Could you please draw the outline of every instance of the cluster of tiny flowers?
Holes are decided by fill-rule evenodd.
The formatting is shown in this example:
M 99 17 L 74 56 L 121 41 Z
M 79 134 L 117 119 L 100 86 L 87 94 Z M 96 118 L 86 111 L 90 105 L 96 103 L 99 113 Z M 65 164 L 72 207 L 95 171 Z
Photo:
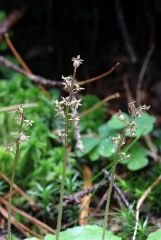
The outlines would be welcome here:
M 147 112 L 150 108 L 150 106 L 142 105 L 144 106 L 139 105 L 141 106 L 137 107 L 135 105 L 136 102 L 134 101 L 128 104 L 129 111 L 129 114 L 134 117 L 141 117 L 146 110 Z
M 28 142 L 30 136 L 28 136 L 23 132 L 23 128 L 24 126 L 29 127 L 33 125 L 34 121 L 30 120 L 26 120 L 25 118 L 24 111 L 22 107 L 23 106 L 17 106 L 15 110 L 14 109 L 14 114 L 16 114 L 15 119 L 18 120 L 19 124 L 20 124 L 20 128 L 21 128 L 19 133 L 17 137 L 16 138 L 15 142 L 12 143 L 8 145 L 6 150 L 9 152 L 14 153 L 14 147 L 15 143 L 18 143 L 19 144 L 23 142 Z
M 124 153 L 126 152 L 120 152 L 119 155 L 119 159 L 120 161 L 127 160 L 129 158 L 130 158 L 131 155 L 129 154 Z
M 125 143 L 124 139 L 122 138 L 120 134 L 119 134 L 115 137 L 111 137 L 111 139 L 115 145 L 120 146 L 124 145 Z
M 119 134 L 115 137 L 113 137 L 111 138 L 113 142 L 116 146 L 118 148 L 125 144 L 125 135 L 126 133 L 131 136 L 133 136 L 136 134 L 137 128 L 136 123 L 136 119 L 137 117 L 141 117 L 145 111 L 149 110 L 150 106 L 145 106 L 147 105 L 139 106 L 138 109 L 135 105 L 135 101 L 132 102 L 128 104 L 130 118 L 129 122 L 126 122 L 123 113 L 119 110 L 120 111 L 113 116 L 117 116 L 119 120 L 123 123 L 124 123 L 125 126 L 121 134 Z M 119 156 L 120 160 L 125 160 L 129 158 L 130 156 L 130 155 L 125 153 L 125 152 L 120 151 Z
M 69 94 L 69 96 L 65 97 L 61 97 L 61 99 L 60 101 L 56 100 L 55 103 L 56 116 L 62 116 L 64 119 L 65 117 L 67 108 L 68 110 L 67 112 L 68 116 L 68 121 L 72 121 L 74 125 L 75 130 L 75 134 L 77 143 L 76 142 L 76 147 L 82 150 L 83 149 L 81 139 L 79 126 L 78 121 L 80 120 L 78 114 L 78 109 L 80 105 L 81 107 L 81 99 L 78 99 L 77 97 L 77 93 L 83 89 L 83 88 L 80 87 L 75 77 L 77 68 L 81 65 L 83 61 L 80 57 L 80 55 L 79 54 L 76 58 L 74 57 L 72 58 L 74 70 L 74 72 L 73 76 L 68 76 L 66 77 L 62 76 L 64 88 Z M 61 137 L 66 137 L 65 130 L 63 129 L 59 130 L 57 130 L 57 134 Z

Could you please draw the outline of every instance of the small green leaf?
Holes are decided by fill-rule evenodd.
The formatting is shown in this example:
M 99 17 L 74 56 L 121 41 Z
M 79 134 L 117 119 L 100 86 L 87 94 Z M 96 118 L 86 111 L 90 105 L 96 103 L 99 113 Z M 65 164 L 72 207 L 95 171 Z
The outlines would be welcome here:
M 69 240 L 73 239 L 80 240 L 101 240 L 102 238 L 103 229 L 100 227 L 96 225 L 88 225 L 84 226 L 80 226 L 71 228 L 64 231 L 60 233 L 60 240 Z M 121 238 L 114 235 L 109 231 L 106 231 L 106 233 L 105 240 L 121 240 Z M 48 234 L 44 239 L 45 240 L 54 240 L 56 239 L 55 235 Z
M 84 145 L 84 149 L 81 153 L 81 151 L 77 151 L 77 156 L 80 157 L 84 156 L 88 153 L 93 149 L 95 148 L 93 147 L 97 147 L 95 146 L 99 143 L 100 139 L 96 137 L 84 137 L 83 139 L 82 137 L 83 147 Z
M 148 153 L 147 149 L 146 149 L 137 143 L 135 144 L 134 144 L 132 148 L 131 148 L 129 152 L 130 154 L 130 158 L 129 156 L 127 166 L 129 170 L 135 171 L 145 167 L 148 163 L 148 159 L 147 157 Z
M 108 122 L 109 126 L 113 128 L 113 129 L 120 130 L 124 128 L 125 126 L 125 124 L 119 120 L 117 116 L 113 116 Z M 123 114 L 125 118 L 125 122 L 128 122 L 129 121 L 129 117 L 128 114 L 124 113 L 121 114 Z
M 98 130 L 99 136 L 102 138 L 104 138 L 115 135 L 116 134 L 116 130 L 115 130 L 109 126 L 108 122 L 104 124 L 99 127 Z
M 99 154 L 103 157 L 107 157 L 107 158 L 112 156 L 114 154 L 115 150 L 115 146 L 113 142 L 111 141 L 113 140 L 111 140 L 107 138 L 108 139 L 103 139 L 101 140 L 98 148 Z
M 95 161 L 98 160 L 100 156 L 98 150 L 98 146 L 95 147 L 97 148 L 95 148 L 89 153 L 89 157 L 91 161 Z
M 150 234 L 147 239 L 148 240 L 161 240 L 161 230 L 159 230 L 155 232 Z
M 136 121 L 137 129 L 135 136 L 137 136 L 137 137 L 145 135 L 149 133 L 153 130 L 155 121 L 156 121 L 156 118 L 155 117 L 150 115 L 146 113 L 144 113 L 141 117 L 137 117 Z

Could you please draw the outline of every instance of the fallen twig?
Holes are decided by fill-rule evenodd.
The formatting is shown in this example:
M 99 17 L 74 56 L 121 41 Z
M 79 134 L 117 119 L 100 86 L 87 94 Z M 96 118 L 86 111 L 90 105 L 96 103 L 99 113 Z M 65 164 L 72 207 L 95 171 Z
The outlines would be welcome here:
M 145 74 L 146 73 L 149 62 L 155 48 L 156 47 L 152 44 L 147 52 L 147 53 L 144 60 L 142 65 L 141 68 L 138 79 L 137 87 L 136 92 L 136 101 L 138 107 L 141 103 L 141 90 L 142 84 Z
M 130 208 L 130 204 L 129 204 L 128 200 L 125 195 L 116 183 L 114 183 L 113 186 L 114 189 L 119 196 L 125 206 L 125 207 Z M 104 174 L 108 177 L 109 181 L 110 179 L 111 181 L 110 172 L 106 171 L 108 170 L 103 169 Z
M 92 112 L 93 112 L 97 109 L 99 108 L 105 103 L 113 99 L 121 97 L 120 96 L 120 94 L 118 93 L 114 93 L 116 94 L 111 94 L 113 95 L 108 96 L 98 103 L 93 106 L 87 110 L 79 114 L 79 117 L 82 118 L 86 116 Z
M 120 2 L 120 0 L 115 0 L 116 14 L 117 12 L 118 23 L 122 34 L 123 40 L 124 40 L 126 49 L 130 59 L 132 63 L 135 63 L 137 60 L 135 52 L 131 43 L 131 42 L 127 28 L 124 18 L 123 12 Z
M 105 77 L 106 77 L 116 70 L 116 68 L 121 64 L 119 62 L 115 64 L 111 69 L 104 73 L 98 76 L 90 78 L 91 79 L 84 80 L 79 82 L 79 85 L 84 85 L 92 82 L 97 81 Z
M 0 56 L 0 64 L 12 70 L 20 73 L 24 75 L 34 82 L 40 84 L 47 86 L 51 86 L 53 87 L 58 86 L 62 86 L 62 82 L 55 81 L 48 79 L 45 78 L 37 75 L 32 74 L 26 71 L 14 64 L 10 61 L 6 59 L 2 56 Z
M 106 185 L 107 183 L 107 181 L 102 181 L 102 182 L 94 184 L 91 188 L 86 189 L 79 192 L 77 192 L 72 195 L 68 196 L 64 196 L 64 202 L 67 203 L 71 203 L 73 202 L 80 203 L 80 201 L 83 197 L 87 195 L 93 191 L 96 190 L 101 187 Z
M 22 233 L 23 233 L 23 235 L 27 237 L 34 236 L 39 238 L 42 239 L 42 237 L 38 234 L 34 232 L 28 228 L 23 224 L 15 220 L 15 219 L 12 215 L 11 219 L 11 223 Z M 0 207 L 0 212 L 3 216 L 4 217 L 7 219 L 8 217 L 8 213 L 1 205 Z
M 37 206 L 36 205 L 30 197 L 19 187 L 15 184 L 14 183 L 13 187 L 20 195 L 24 197 L 24 199 L 28 201 L 31 207 L 34 207 L 32 208 L 37 209 Z M 4 181 L 10 185 L 11 183 L 10 179 L 3 173 L 0 171 L 0 176 Z
M 10 208 L 12 208 L 12 212 L 13 211 L 20 214 L 20 215 L 24 217 L 34 224 L 41 228 L 43 228 L 49 232 L 51 233 L 55 233 L 55 230 L 54 230 L 50 227 L 44 223 L 37 219 L 33 217 L 27 213 L 22 210 L 19 209 L 13 206 Z M 7 208 L 8 206 L 8 202 L 5 200 L 1 198 L 0 201 L 0 202 L 6 206 Z
M 146 190 L 143 194 L 139 199 L 136 206 L 136 215 L 135 219 L 136 219 L 135 225 L 134 232 L 132 239 L 133 240 L 137 239 L 136 238 L 138 228 L 139 222 L 139 218 L 140 210 L 141 206 L 146 198 L 147 198 L 148 194 L 152 191 L 153 188 L 161 182 L 161 174 Z
M 7 33 L 8 31 L 11 27 L 12 26 L 22 17 L 22 11 L 21 11 L 17 9 L 18 10 L 14 10 L 1 24 L 0 22 L 0 35 L 3 35 L 1 36 L 0 37 L 0 41 L 2 38 L 4 33 L 5 35 L 6 31 Z

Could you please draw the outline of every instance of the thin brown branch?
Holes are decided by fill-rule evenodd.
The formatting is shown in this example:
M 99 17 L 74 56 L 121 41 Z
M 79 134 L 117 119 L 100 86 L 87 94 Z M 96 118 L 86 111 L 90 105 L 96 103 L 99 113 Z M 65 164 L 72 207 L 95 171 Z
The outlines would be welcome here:
M 8 45 L 8 46 L 13 54 L 16 58 L 24 70 L 30 74 L 32 74 L 32 71 L 31 70 L 27 65 L 17 50 L 13 44 L 7 32 L 6 34 L 4 34 L 5 39 Z M 44 86 L 40 84 L 39 86 L 42 91 L 43 92 L 49 97 L 50 97 L 48 92 Z
M 96 190 L 101 187 L 106 185 L 107 183 L 107 181 L 102 181 L 102 182 L 94 184 L 91 188 L 86 189 L 79 192 L 77 192 L 72 195 L 68 196 L 64 196 L 64 203 L 70 203 L 74 202 L 79 203 L 83 197 L 87 195 L 95 190 Z
M 30 197 L 19 187 L 15 184 L 14 183 L 13 187 L 20 195 L 24 197 L 24 199 L 28 201 L 31 207 L 32 206 L 33 208 L 37 208 L 36 205 Z M 0 178 L 1 178 L 7 183 L 10 185 L 11 183 L 10 179 L 3 173 L 0 171 Z
M 6 34 L 5 32 L 4 36 L 7 43 L 11 51 L 18 61 L 24 70 L 31 74 L 32 74 L 32 72 L 25 62 L 16 49 L 11 40 L 7 32 Z
M 19 209 L 13 206 L 11 207 L 13 212 L 15 212 L 19 214 L 28 220 L 32 223 L 36 225 L 40 228 L 44 228 L 46 230 L 51 233 L 55 233 L 55 230 L 54 230 L 50 227 L 44 223 L 37 219 L 33 217 L 27 213 L 22 210 Z M 6 206 L 8 209 L 8 202 L 6 200 L 2 199 L 0 199 L 0 202 Z
M 116 183 L 113 184 L 114 189 L 119 196 L 121 200 L 125 206 L 125 207 L 130 208 L 130 204 L 129 204 L 128 200 L 125 195 Z M 109 181 L 111 181 L 110 172 L 108 172 L 108 171 L 104 169 L 103 171 L 106 176 L 108 177 Z
M 15 220 L 15 219 L 12 215 L 11 219 L 11 223 L 22 233 L 23 233 L 23 235 L 27 237 L 34 236 L 39 238 L 42 239 L 42 237 L 38 234 L 34 232 L 27 227 L 23 224 Z M 8 217 L 8 213 L 1 205 L 0 207 L 0 213 L 1 213 L 3 217 L 7 219 Z
M 63 87 L 62 82 L 63 81 L 59 81 L 59 82 L 54 80 L 48 79 L 45 78 L 26 71 L 20 67 L 11 62 L 1 55 L 0 56 L 0 65 L 4 65 L 3 66 L 21 74 L 22 74 L 34 82 L 38 84 L 45 85 L 43 86 L 59 87 Z M 80 81 L 79 84 L 82 85 L 90 83 L 101 79 L 109 75 L 113 72 L 114 72 L 116 68 L 121 64 L 117 63 L 111 69 L 104 73 L 98 76 L 91 78 L 87 80 Z
M 40 84 L 47 86 L 53 86 L 51 87 L 60 86 L 63 84 L 60 82 L 59 82 L 48 79 L 45 78 L 37 75 L 31 74 L 27 72 L 21 68 L 14 64 L 10 61 L 6 59 L 2 56 L 0 56 L 0 64 L 12 70 L 22 74 L 27 77 L 34 82 Z
M 136 101 L 138 107 L 141 103 L 141 89 L 145 74 L 147 70 L 148 65 L 152 55 L 155 48 L 156 47 L 152 44 L 147 52 L 147 53 L 144 60 L 142 65 L 141 68 L 138 79 L 136 94 Z
M 124 86 L 126 92 L 127 98 L 127 99 L 129 103 L 134 101 L 130 88 L 128 80 L 128 77 L 126 73 L 123 78 Z
M 120 1 L 121 0 L 115 0 L 115 4 L 116 10 L 118 21 L 118 25 L 119 25 L 123 40 L 124 40 L 125 46 L 130 59 L 132 63 L 135 63 L 137 60 L 135 52 L 132 45 L 130 37 L 128 31 L 127 26 L 125 22 L 123 11 Z
M 121 97 L 120 96 L 120 94 L 118 93 L 114 93 L 116 94 L 113 94 L 109 96 L 108 96 L 98 103 L 93 106 L 87 110 L 79 114 L 79 117 L 82 118 L 86 116 L 92 112 L 93 112 L 97 109 L 99 108 L 104 104 L 109 101 L 113 99 Z
M 22 16 L 22 11 L 21 11 L 17 9 L 18 10 L 14 10 L 1 24 L 0 22 L 0 35 L 3 35 L 4 34 L 9 31 L 9 30 Z M 1 37 L 3 36 L 0 36 L 0 41 L 1 39 Z
M 119 62 L 115 64 L 111 69 L 104 73 L 98 76 L 90 78 L 91 79 L 84 80 L 79 82 L 79 85 L 84 85 L 92 82 L 97 81 L 103 78 L 108 76 L 116 70 L 116 68 L 121 64 Z

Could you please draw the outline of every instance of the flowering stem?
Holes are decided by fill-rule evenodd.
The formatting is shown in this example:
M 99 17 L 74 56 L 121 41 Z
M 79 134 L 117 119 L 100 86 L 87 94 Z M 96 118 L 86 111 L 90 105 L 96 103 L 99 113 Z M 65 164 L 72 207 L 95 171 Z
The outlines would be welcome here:
M 61 228 L 62 215 L 63 205 L 64 188 L 65 182 L 66 171 L 68 158 L 68 115 L 69 109 L 70 108 L 66 107 L 65 114 L 65 151 L 64 155 L 63 170 L 61 184 L 60 194 L 59 203 L 58 217 L 57 222 L 56 236 L 56 240 L 59 240 L 59 235 Z
M 111 178 L 108 192 L 106 206 L 105 211 L 104 222 L 103 227 L 103 231 L 102 240 L 106 239 L 105 238 L 105 235 L 108 224 L 108 220 L 109 210 L 111 198 L 112 190 L 114 182 L 115 174 L 117 164 L 118 162 L 116 157 L 116 160 L 115 160 L 111 170 Z
M 103 229 L 102 240 L 105 240 L 105 236 L 108 225 L 108 221 L 109 211 L 111 199 L 112 192 L 115 176 L 116 168 L 118 163 L 119 155 L 122 143 L 125 137 L 125 129 L 124 129 L 121 136 L 121 139 L 116 149 L 116 153 L 113 164 L 111 170 L 111 178 L 110 182 L 109 187 L 107 198 L 105 210 L 105 214 L 104 219 Z
M 12 200 L 13 188 L 15 177 L 16 168 L 18 160 L 19 154 L 19 150 L 20 144 L 19 137 L 22 131 L 23 127 L 24 116 L 22 114 L 21 120 L 19 132 L 19 134 L 16 140 L 16 149 L 14 161 L 12 173 L 11 180 L 9 195 L 9 199 L 8 212 L 8 219 L 7 230 L 8 236 L 7 240 L 11 240 L 12 239 L 11 226 L 11 204 Z

